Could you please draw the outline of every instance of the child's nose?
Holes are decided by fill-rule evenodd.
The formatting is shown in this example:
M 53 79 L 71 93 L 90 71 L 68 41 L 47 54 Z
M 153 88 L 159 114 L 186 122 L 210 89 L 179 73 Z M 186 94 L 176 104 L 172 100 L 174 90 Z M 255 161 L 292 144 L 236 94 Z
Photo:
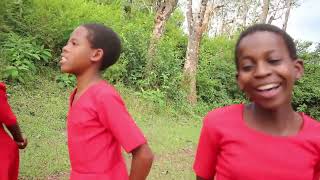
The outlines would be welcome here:
M 258 65 L 257 63 L 256 69 L 254 75 L 255 77 L 260 78 L 258 77 L 263 77 L 267 76 L 271 74 L 271 69 L 268 67 L 269 66 L 263 63 L 259 63 Z
M 62 49 L 62 52 L 67 52 L 67 46 L 69 45 L 65 45 Z

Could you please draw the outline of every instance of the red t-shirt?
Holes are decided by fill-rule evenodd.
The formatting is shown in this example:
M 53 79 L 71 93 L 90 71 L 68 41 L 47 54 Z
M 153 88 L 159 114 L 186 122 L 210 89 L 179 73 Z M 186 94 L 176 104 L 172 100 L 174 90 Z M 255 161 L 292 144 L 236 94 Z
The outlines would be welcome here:
M 208 113 L 204 120 L 194 164 L 195 175 L 212 180 L 215 175 L 216 180 L 310 180 L 319 180 L 320 160 L 320 123 L 301 113 L 303 120 L 303 126 L 301 130 L 297 135 L 284 137 L 268 135 L 250 128 L 245 123 L 243 117 L 244 105 L 233 105 L 214 110 Z
M 0 123 L 2 123 L 6 125 L 7 126 L 13 125 L 17 123 L 16 117 L 12 111 L 12 110 L 9 104 L 8 104 L 6 92 L 6 88 L 5 84 L 4 84 L 0 82 L 0 106 L 1 104 L 0 113 Z
M 17 180 L 18 178 L 19 162 L 19 152 L 18 147 L 14 140 L 7 134 L 3 127 L 3 123 L 7 126 L 14 125 L 17 123 L 16 117 L 12 111 L 12 110 L 8 102 L 6 92 L 6 85 L 0 82 L 0 180 Z
M 71 166 L 71 171 L 70 180 L 103 180 L 107 179 L 128 180 L 128 174 L 121 152 L 121 146 L 128 152 L 130 152 L 139 146 L 146 143 L 146 140 L 141 132 L 127 111 L 124 103 L 119 95 L 113 87 L 104 81 L 101 81 L 93 85 L 88 88 L 75 103 L 71 106 L 76 89 L 71 95 L 70 100 L 70 107 L 67 119 L 68 139 L 68 144 Z

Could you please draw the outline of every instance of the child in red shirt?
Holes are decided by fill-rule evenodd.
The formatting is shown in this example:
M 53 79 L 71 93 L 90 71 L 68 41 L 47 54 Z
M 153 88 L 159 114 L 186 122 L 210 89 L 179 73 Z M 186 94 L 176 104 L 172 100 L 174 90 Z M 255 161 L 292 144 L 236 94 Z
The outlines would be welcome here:
M 100 24 L 84 24 L 75 29 L 71 35 L 67 43 L 62 50 L 61 59 L 60 63 L 62 72 L 70 73 L 75 75 L 77 79 L 77 86 L 71 95 L 70 100 L 70 106 L 67 119 L 68 144 L 71 166 L 70 180 L 104 180 L 108 179 L 123 180 L 138 180 L 146 179 L 151 167 L 153 159 L 153 155 L 143 135 L 127 111 L 124 103 L 117 91 L 109 84 L 101 78 L 100 72 L 114 64 L 119 59 L 121 48 L 121 43 L 117 34 L 110 29 Z M 132 160 L 130 172 L 128 176 L 124 160 L 121 154 L 121 146 L 129 153 L 132 153 Z
M 18 149 L 24 149 L 27 145 L 27 139 L 23 137 L 15 116 L 11 109 L 10 105 L 8 104 L 6 92 L 6 88 L 5 84 L 0 82 L 0 153 L 0 180 L 18 180 L 19 160 L 19 153 Z M 13 139 L 8 135 L 4 129 L 4 124 L 11 134 Z
M 264 24 L 251 26 L 241 34 L 236 44 L 235 55 L 237 70 L 237 82 L 240 88 L 252 102 L 247 105 L 239 104 L 216 109 L 208 113 L 204 120 L 194 164 L 194 169 L 198 180 L 214 179 L 219 180 L 233 180 L 237 179 L 246 180 L 319 180 L 320 172 L 320 124 L 313 119 L 303 113 L 294 112 L 291 104 L 294 82 L 303 76 L 303 63 L 297 56 L 294 42 L 288 34 L 275 26 Z

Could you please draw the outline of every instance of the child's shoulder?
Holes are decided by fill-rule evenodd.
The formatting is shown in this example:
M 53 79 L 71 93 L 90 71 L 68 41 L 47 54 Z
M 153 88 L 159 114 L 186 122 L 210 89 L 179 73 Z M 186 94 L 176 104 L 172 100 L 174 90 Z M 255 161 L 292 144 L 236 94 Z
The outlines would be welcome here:
M 0 89 L 2 90 L 6 90 L 6 85 L 2 82 L 0 82 Z
M 215 118 L 219 117 L 234 116 L 235 114 L 239 114 L 240 111 L 242 114 L 243 106 L 245 105 L 241 104 L 234 104 L 232 105 L 221 107 L 214 109 L 207 114 L 207 117 Z
M 2 91 L 6 92 L 6 85 L 2 82 L 0 82 L 0 91 Z
M 205 123 L 213 125 L 223 124 L 227 124 L 231 123 L 232 125 L 232 121 L 236 120 L 242 117 L 242 114 L 244 106 L 243 104 L 234 104 L 232 105 L 226 106 L 217 108 L 209 112 L 204 119 Z
M 92 93 L 92 94 L 100 99 L 101 99 L 112 96 L 116 96 L 116 97 L 120 96 L 116 89 L 110 84 L 106 81 L 102 80 L 104 81 L 99 82 L 95 87 Z
M 301 113 L 303 117 L 304 121 L 304 125 L 306 128 L 307 129 L 312 129 L 317 131 L 317 133 L 319 132 L 320 128 L 320 122 L 317 120 L 309 116 L 304 113 Z

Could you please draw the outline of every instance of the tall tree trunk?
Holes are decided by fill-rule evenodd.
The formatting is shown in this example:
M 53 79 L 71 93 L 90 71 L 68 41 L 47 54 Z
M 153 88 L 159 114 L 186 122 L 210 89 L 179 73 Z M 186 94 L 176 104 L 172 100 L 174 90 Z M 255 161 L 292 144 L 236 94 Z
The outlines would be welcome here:
M 262 11 L 262 12 L 260 16 L 260 23 L 266 23 L 267 18 L 269 9 L 270 0 L 263 0 Z
M 192 0 L 188 0 L 187 7 L 187 19 L 189 35 L 188 38 L 188 43 L 185 62 L 184 64 L 182 85 L 187 94 L 187 99 L 189 103 L 194 104 L 197 102 L 196 80 L 197 68 L 199 57 L 199 53 L 200 45 L 202 34 L 206 31 L 211 17 L 215 9 L 213 5 L 213 1 L 208 3 L 208 0 L 201 0 L 200 11 L 194 15 L 192 9 Z
M 193 35 L 188 37 L 188 43 L 186 55 L 186 58 L 184 66 L 184 71 L 183 73 L 184 77 L 183 79 L 184 89 L 187 93 L 187 99 L 191 104 L 195 104 L 197 101 L 196 81 L 197 68 L 199 57 L 199 52 L 200 46 L 201 36 L 200 36 Z
M 286 10 L 284 23 L 282 28 L 285 32 L 286 30 L 288 21 L 290 13 L 290 11 L 292 4 L 292 0 L 286 0 L 286 6 L 287 10 Z
M 150 42 L 148 50 L 147 59 L 146 71 L 148 72 L 153 68 L 154 64 L 154 59 L 156 48 L 156 46 L 163 34 L 165 29 L 165 25 L 166 23 L 177 6 L 178 0 L 159 0 L 157 1 L 158 5 L 155 18 L 154 21 L 155 23 L 152 35 L 150 39 Z
M 242 18 L 242 26 L 245 27 L 246 27 L 247 21 L 247 14 L 249 9 L 247 0 L 242 0 L 243 7 Z

